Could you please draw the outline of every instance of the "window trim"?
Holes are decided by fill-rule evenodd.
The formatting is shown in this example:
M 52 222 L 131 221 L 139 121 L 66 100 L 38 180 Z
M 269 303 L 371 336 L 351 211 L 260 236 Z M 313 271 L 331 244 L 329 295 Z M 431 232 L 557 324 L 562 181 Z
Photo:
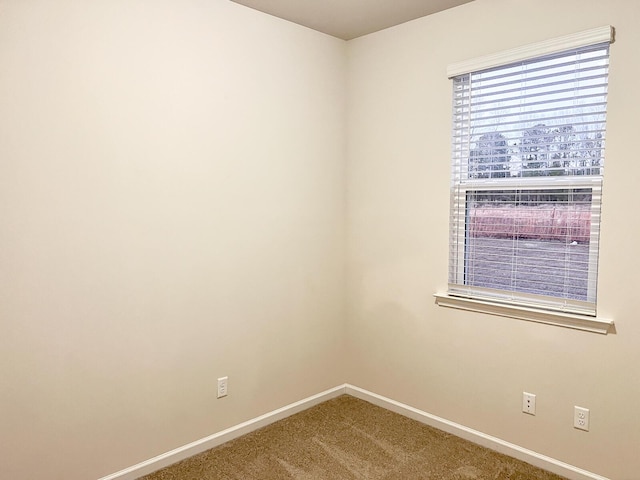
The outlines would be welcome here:
M 434 293 L 436 304 L 440 306 L 477 312 L 581 330 L 600 334 L 615 333 L 615 328 L 613 320 L 586 314 L 579 314 L 547 309 L 543 306 L 530 307 L 526 305 L 514 303 L 504 303 L 499 300 L 479 298 L 467 298 L 450 291 L 446 293 Z M 469 60 L 450 64 L 447 68 L 447 77 L 451 78 L 473 72 L 560 52 L 574 48 L 585 47 L 605 42 L 614 43 L 615 30 L 612 26 L 607 25 L 524 46 Z
M 495 301 L 483 300 L 461 297 L 447 293 L 434 293 L 435 301 L 438 306 L 481 313 L 558 326 L 601 334 L 615 333 L 615 326 L 614 321 L 600 317 L 594 317 L 528 307 L 517 305 L 502 303 Z
M 518 47 L 493 54 L 451 64 L 447 66 L 447 75 L 449 79 L 461 75 L 477 71 L 509 64 L 559 52 L 579 47 L 584 47 L 607 42 L 614 43 L 615 30 L 610 24 L 548 40 Z

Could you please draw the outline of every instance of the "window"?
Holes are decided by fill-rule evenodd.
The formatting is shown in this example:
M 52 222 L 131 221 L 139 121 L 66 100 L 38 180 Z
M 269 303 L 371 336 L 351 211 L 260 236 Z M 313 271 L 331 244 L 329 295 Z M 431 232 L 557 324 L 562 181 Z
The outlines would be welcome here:
M 612 36 L 611 26 L 551 41 L 464 64 L 453 75 L 453 108 L 452 179 L 450 217 L 449 296 L 595 317 L 599 238 L 606 123 L 609 47 Z

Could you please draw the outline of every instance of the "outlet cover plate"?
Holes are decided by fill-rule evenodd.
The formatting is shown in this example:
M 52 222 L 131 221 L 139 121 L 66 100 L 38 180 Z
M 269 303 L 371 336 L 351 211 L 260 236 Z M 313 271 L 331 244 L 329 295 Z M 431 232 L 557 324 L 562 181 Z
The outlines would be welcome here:
M 589 409 L 577 406 L 574 406 L 574 428 L 586 431 L 589 431 L 590 418 Z
M 528 392 L 523 392 L 522 411 L 527 414 L 534 415 L 536 414 L 536 395 Z
M 228 378 L 226 375 L 225 377 L 221 377 L 217 379 L 217 398 L 221 398 L 227 396 L 228 392 Z

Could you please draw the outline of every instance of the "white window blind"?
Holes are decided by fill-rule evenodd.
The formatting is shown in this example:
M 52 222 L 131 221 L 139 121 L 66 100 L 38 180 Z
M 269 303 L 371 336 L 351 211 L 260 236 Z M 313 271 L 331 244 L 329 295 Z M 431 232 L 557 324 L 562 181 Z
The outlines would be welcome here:
M 601 200 L 604 166 L 609 50 L 609 42 L 570 49 L 453 77 L 453 145 L 449 280 L 449 294 L 595 316 Z

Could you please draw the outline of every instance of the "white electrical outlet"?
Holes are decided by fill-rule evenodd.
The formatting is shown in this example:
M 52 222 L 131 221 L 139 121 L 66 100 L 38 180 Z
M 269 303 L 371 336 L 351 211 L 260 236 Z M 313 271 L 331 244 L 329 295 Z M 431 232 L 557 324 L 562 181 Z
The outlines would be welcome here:
M 536 395 L 531 393 L 523 392 L 523 396 L 522 411 L 525 413 L 532 415 L 536 415 Z
M 217 398 L 219 398 L 227 396 L 228 392 L 228 378 L 226 375 L 225 377 L 221 377 L 217 379 Z
M 579 429 L 586 431 L 589 431 L 589 409 L 581 407 L 574 406 L 574 428 Z

